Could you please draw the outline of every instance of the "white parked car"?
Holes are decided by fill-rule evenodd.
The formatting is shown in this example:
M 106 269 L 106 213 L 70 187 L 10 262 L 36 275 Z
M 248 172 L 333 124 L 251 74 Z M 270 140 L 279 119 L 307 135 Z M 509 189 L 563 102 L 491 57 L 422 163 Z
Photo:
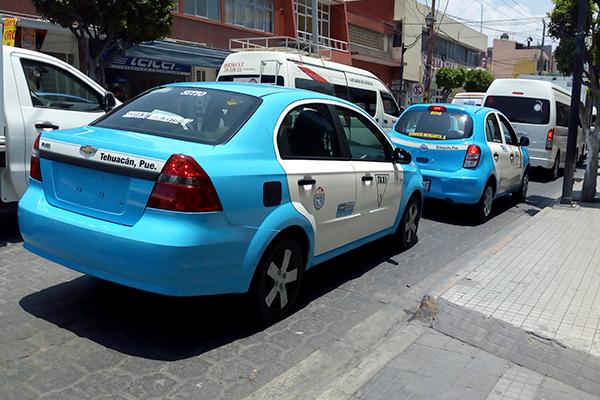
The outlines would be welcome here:
M 118 103 L 113 95 L 80 71 L 68 64 L 56 58 L 42 53 L 14 47 L 2 46 L 0 53 L 0 129 L 0 203 L 17 202 L 27 187 L 27 183 L 32 145 L 40 131 L 70 128 L 82 126 L 100 117 Z
M 496 79 L 487 90 L 484 105 L 499 110 L 509 119 L 519 136 L 529 137 L 530 143 L 528 150 L 530 154 L 532 167 L 541 167 L 548 170 L 552 179 L 556 179 L 559 173 L 559 169 L 565 167 L 568 125 L 571 98 L 570 93 L 561 87 L 550 82 L 524 79 Z M 577 139 L 577 155 L 580 160 L 585 154 L 585 139 L 583 130 L 579 127 Z

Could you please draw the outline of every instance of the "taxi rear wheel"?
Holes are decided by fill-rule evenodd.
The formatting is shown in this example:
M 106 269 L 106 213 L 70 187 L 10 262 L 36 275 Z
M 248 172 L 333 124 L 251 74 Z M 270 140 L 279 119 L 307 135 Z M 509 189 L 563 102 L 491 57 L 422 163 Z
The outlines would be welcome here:
M 412 196 L 406 206 L 396 235 L 399 236 L 401 249 L 405 250 L 410 248 L 416 244 L 418 240 L 417 232 L 421 214 L 421 208 L 419 200 L 414 196 Z
M 485 187 L 479 202 L 475 206 L 475 210 L 476 216 L 479 222 L 484 222 L 488 220 L 491 214 L 493 202 L 494 194 L 494 189 L 492 183 L 488 182 Z
M 519 189 L 515 194 L 518 202 L 521 203 L 526 201 L 527 194 L 529 181 L 529 170 L 526 170 L 523 175 L 522 182 L 522 183 Z
M 250 295 L 254 303 L 256 313 L 262 321 L 276 321 L 286 316 L 292 308 L 299 294 L 304 268 L 304 260 L 299 245 L 294 241 L 288 238 L 282 238 L 271 244 L 261 259 L 254 277 Z

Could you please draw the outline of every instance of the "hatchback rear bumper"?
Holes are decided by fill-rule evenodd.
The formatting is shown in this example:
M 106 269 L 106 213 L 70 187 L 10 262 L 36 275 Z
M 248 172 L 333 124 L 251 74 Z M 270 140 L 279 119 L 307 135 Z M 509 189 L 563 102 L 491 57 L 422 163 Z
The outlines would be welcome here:
M 147 209 L 139 221 L 132 226 L 126 226 L 82 215 L 49 205 L 39 182 L 30 182 L 30 186 L 19 203 L 19 223 L 26 249 L 45 258 L 77 271 L 117 283 L 147 291 L 174 296 L 184 296 L 235 293 L 242 293 L 248 290 L 252 272 L 242 267 L 250 242 L 257 229 L 230 225 L 221 212 L 205 213 L 181 213 L 152 209 Z
M 423 193 L 425 197 L 446 200 L 458 203 L 473 204 L 477 203 L 480 199 L 486 182 L 486 178 L 480 176 L 478 170 L 469 170 L 461 169 L 455 172 L 444 172 L 428 170 L 421 168 L 421 172 L 424 180 L 431 180 L 430 191 Z

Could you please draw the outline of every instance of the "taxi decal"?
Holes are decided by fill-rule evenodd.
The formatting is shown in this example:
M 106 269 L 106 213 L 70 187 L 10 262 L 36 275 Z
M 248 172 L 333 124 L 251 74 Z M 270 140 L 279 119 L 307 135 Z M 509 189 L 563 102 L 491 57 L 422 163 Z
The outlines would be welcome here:
M 313 199 L 313 204 L 316 210 L 320 210 L 323 206 L 325 202 L 325 192 L 324 190 L 320 185 L 315 191 Z
M 376 174 L 375 176 L 377 192 L 378 207 L 381 207 L 385 193 L 387 188 L 389 177 L 389 175 L 385 174 Z
M 442 134 L 432 133 L 420 132 L 414 131 L 416 132 L 409 132 L 407 136 L 414 137 L 441 140 L 446 140 L 447 136 Z
M 336 214 L 336 218 L 338 218 L 348 216 L 352 214 L 353 212 L 354 207 L 355 203 L 354 201 L 350 202 L 347 202 L 339 204 L 337 210 Z
M 463 151 L 467 150 L 468 146 L 467 144 L 447 144 L 449 145 L 441 144 L 426 144 L 393 136 L 391 139 L 394 143 L 407 147 L 415 148 L 420 149 L 423 151 L 432 150 L 444 150 L 459 151 Z

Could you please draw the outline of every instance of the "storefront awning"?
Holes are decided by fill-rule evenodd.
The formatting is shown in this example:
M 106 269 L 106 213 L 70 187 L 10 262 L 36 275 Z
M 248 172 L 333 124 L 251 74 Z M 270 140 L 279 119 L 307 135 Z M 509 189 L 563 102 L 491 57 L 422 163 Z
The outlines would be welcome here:
M 207 68 L 220 68 L 229 52 L 221 50 L 212 49 L 205 47 L 159 40 L 140 44 L 127 49 L 124 57 L 118 57 L 113 63 L 112 68 L 166 73 L 173 74 L 189 74 L 192 66 Z

